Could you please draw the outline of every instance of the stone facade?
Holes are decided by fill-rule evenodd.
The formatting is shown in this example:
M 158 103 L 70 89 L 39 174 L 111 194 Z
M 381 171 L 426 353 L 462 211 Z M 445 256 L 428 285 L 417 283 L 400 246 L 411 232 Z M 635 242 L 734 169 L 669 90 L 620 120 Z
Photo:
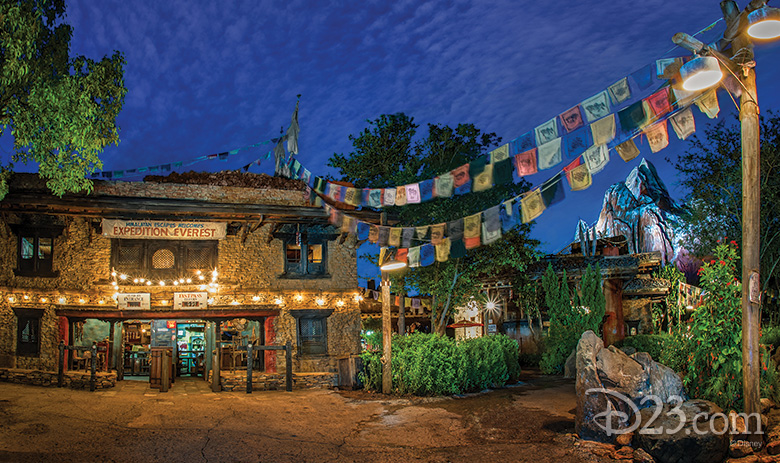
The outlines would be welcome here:
M 0 223 L 0 251 L 5 257 L 0 264 L 0 367 L 55 371 L 58 353 L 57 347 L 68 324 L 60 314 L 66 309 L 71 315 L 76 311 L 117 311 L 114 295 L 118 292 L 150 292 L 152 311 L 170 311 L 174 292 L 203 290 L 195 284 L 174 287 L 121 285 L 117 288 L 112 287 L 111 264 L 112 240 L 101 235 L 101 214 L 71 212 L 40 214 L 20 210 L 4 211 Z M 273 314 L 274 343 L 278 345 L 290 340 L 294 347 L 294 370 L 302 372 L 336 372 L 338 358 L 359 353 L 360 315 L 357 296 L 356 244 L 353 238 L 340 243 L 334 237 L 327 244 L 327 273 L 316 278 L 284 277 L 284 243 L 273 235 L 278 222 L 264 222 L 262 216 L 251 221 L 244 216 L 239 220 L 221 220 L 231 224 L 227 236 L 218 242 L 217 252 L 218 290 L 210 295 L 209 310 L 241 309 Z M 159 198 L 196 200 L 217 203 L 310 207 L 305 197 L 305 186 L 300 182 L 291 182 L 290 188 L 252 188 L 232 186 L 134 182 L 101 182 L 95 182 L 93 197 Z M 20 276 L 16 274 L 19 237 L 14 227 L 22 224 L 29 226 L 57 226 L 63 229 L 53 240 L 53 277 Z M 297 319 L 291 315 L 295 310 L 329 309 L 333 312 L 326 320 L 327 353 L 315 356 L 299 355 Z M 17 354 L 17 317 L 15 309 L 38 309 L 42 315 L 40 325 L 40 353 L 36 355 Z M 284 371 L 285 364 L 284 351 L 277 351 L 277 370 Z M 22 186 L 35 183 L 35 176 L 22 178 Z M 0 210 L 13 200 L 10 194 L 0 205 Z M 11 194 L 21 182 L 17 180 L 11 187 Z M 182 220 L 172 216 L 166 220 Z
M 330 388 L 338 386 L 338 373 L 298 373 L 293 375 L 293 389 Z M 276 390 L 284 390 L 286 387 L 286 379 L 284 373 L 276 374 L 253 373 L 253 379 L 252 381 L 253 391 Z M 220 378 L 220 383 L 223 391 L 246 391 L 247 376 L 246 372 L 239 372 L 235 373 L 223 373 Z M 209 376 L 209 382 L 211 385 L 211 379 Z
M 58 374 L 49 371 L 18 369 L 0 368 L 0 381 L 7 382 L 47 387 L 57 387 L 58 379 Z M 69 371 L 64 374 L 63 379 L 63 387 L 68 387 L 74 389 L 90 389 L 91 374 L 87 373 L 75 371 Z M 95 388 L 98 390 L 115 387 L 117 376 L 115 372 L 110 373 L 100 372 L 96 374 Z

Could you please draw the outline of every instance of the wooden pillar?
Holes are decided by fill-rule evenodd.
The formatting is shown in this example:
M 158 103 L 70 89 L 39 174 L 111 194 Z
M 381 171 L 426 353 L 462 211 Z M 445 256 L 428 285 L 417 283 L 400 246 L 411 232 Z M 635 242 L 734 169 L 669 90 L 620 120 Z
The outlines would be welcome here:
M 620 279 L 606 279 L 604 283 L 603 289 L 606 301 L 605 309 L 606 319 L 602 328 L 604 345 L 609 346 L 616 342 L 625 338 L 625 326 L 623 314 L 622 297 L 623 281 Z
M 264 358 L 265 373 L 277 373 L 277 350 L 265 350 L 263 354 Z M 264 326 L 265 340 L 264 345 L 274 345 L 276 339 L 274 326 L 275 316 L 270 316 L 265 319 Z
M 405 331 L 406 327 L 405 322 L 405 293 L 401 292 L 399 294 L 399 304 L 398 327 L 398 332 L 401 336 L 405 335 Z
M 69 346 L 70 336 L 70 325 L 69 321 L 67 317 L 58 317 L 59 333 L 61 342 Z M 67 371 L 68 367 L 68 358 L 67 351 L 66 349 L 65 354 L 61 359 L 62 363 L 62 368 Z
M 753 68 L 746 66 L 740 70 L 740 77 L 745 87 L 741 97 L 740 112 L 742 152 L 742 180 L 743 184 L 742 205 L 742 346 L 744 409 L 748 415 L 761 413 L 759 384 L 760 378 L 759 337 L 760 317 L 760 178 L 760 141 L 759 109 L 757 102 L 755 72 Z M 761 441 L 761 436 L 756 433 L 757 429 L 748 429 L 752 441 Z M 749 420 L 755 428 L 754 420 Z
M 212 368 L 212 353 L 214 349 L 214 323 L 207 320 L 205 330 L 204 362 L 203 377 L 204 381 L 208 381 L 209 373 Z
M 215 354 L 212 367 L 212 392 L 221 392 L 221 377 L 220 373 L 221 361 L 221 321 L 215 321 L 215 348 L 214 350 Z
M 391 350 L 391 338 L 392 334 L 391 321 L 391 300 L 390 283 L 389 278 L 386 272 L 382 272 L 381 290 L 382 294 L 382 322 L 383 344 L 382 367 L 382 391 L 385 395 L 391 393 L 392 389 Z
M 124 372 L 124 346 L 123 321 L 121 320 L 113 323 L 113 328 L 112 332 L 113 336 L 113 347 L 112 351 L 113 365 L 117 372 L 117 380 L 122 380 Z

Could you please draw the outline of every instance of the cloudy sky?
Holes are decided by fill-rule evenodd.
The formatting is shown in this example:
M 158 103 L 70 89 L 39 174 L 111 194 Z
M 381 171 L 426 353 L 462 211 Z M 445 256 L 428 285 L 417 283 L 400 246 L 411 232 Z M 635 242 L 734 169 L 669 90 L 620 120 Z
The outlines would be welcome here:
M 96 58 L 120 49 L 128 60 L 124 78 L 129 92 L 119 119 L 121 144 L 107 149 L 103 156 L 106 170 L 119 170 L 190 159 L 258 143 L 278 135 L 280 128 L 287 125 L 300 93 L 300 161 L 316 174 L 334 173 L 324 166 L 329 155 L 351 151 L 348 135 L 360 132 L 368 121 L 384 113 L 405 112 L 421 125 L 471 123 L 485 131 L 495 132 L 508 142 L 659 58 L 685 55 L 670 42 L 675 32 L 696 33 L 721 17 L 718 2 L 713 0 L 620 2 L 610 1 L 561 2 L 497 1 L 363 1 L 356 2 L 292 1 L 208 1 L 68 0 L 68 22 L 74 26 L 72 52 Z M 596 221 L 606 187 L 623 179 L 642 157 L 627 164 L 614 155 L 607 169 L 593 178 L 595 183 L 587 191 L 568 194 L 566 201 L 549 209 L 538 220 L 533 234 L 544 242 L 544 251 L 557 252 L 571 240 L 578 220 Z M 780 43 L 757 48 L 759 100 L 763 110 L 780 107 Z M 681 198 L 673 169 L 663 158 L 676 156 L 686 145 L 677 141 L 661 153 L 651 154 L 645 145 L 641 154 L 655 163 L 674 198 Z M 196 170 L 236 169 L 265 154 L 259 150 L 243 151 L 228 162 L 208 161 L 189 167 Z M 720 93 L 721 118 L 733 119 L 734 107 L 725 91 Z M 695 110 L 699 132 L 710 122 Z M 253 172 L 272 171 L 269 160 L 264 168 L 252 167 Z M 710 39 L 722 26 L 704 35 Z

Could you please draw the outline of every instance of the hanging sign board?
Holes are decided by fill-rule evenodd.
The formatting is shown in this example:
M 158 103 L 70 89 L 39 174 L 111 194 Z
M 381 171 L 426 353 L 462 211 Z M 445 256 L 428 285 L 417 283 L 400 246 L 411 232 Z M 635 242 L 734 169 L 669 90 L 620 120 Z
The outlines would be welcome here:
M 174 309 L 207 309 L 208 297 L 207 292 L 175 292 L 174 294 L 173 305 Z
M 102 234 L 109 238 L 140 239 L 150 239 L 213 240 L 224 239 L 226 235 L 226 223 L 162 221 L 156 220 L 138 220 L 134 221 L 110 219 L 102 219 Z
M 126 293 L 122 294 L 118 294 L 117 299 L 118 308 L 121 310 L 137 309 L 148 310 L 151 308 L 150 299 L 150 293 Z
M 761 300 L 760 289 L 760 277 L 757 271 L 751 271 L 749 278 L 749 299 L 750 303 L 755 304 L 760 304 Z

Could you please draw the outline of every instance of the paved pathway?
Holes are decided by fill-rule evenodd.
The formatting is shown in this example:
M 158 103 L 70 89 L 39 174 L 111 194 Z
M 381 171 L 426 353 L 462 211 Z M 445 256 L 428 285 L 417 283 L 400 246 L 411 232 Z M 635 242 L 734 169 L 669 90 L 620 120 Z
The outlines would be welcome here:
M 490 460 L 564 463 L 586 461 L 572 447 L 565 434 L 573 432 L 574 387 L 570 381 L 540 376 L 523 378 L 527 384 L 463 398 L 401 399 L 356 392 L 341 393 L 327 390 L 293 391 L 263 391 L 250 394 L 234 392 L 213 393 L 201 379 L 179 379 L 167 394 L 149 388 L 146 382 L 124 381 L 112 390 L 91 392 L 0 383 L 0 462 L 297 462 L 486 461 Z

